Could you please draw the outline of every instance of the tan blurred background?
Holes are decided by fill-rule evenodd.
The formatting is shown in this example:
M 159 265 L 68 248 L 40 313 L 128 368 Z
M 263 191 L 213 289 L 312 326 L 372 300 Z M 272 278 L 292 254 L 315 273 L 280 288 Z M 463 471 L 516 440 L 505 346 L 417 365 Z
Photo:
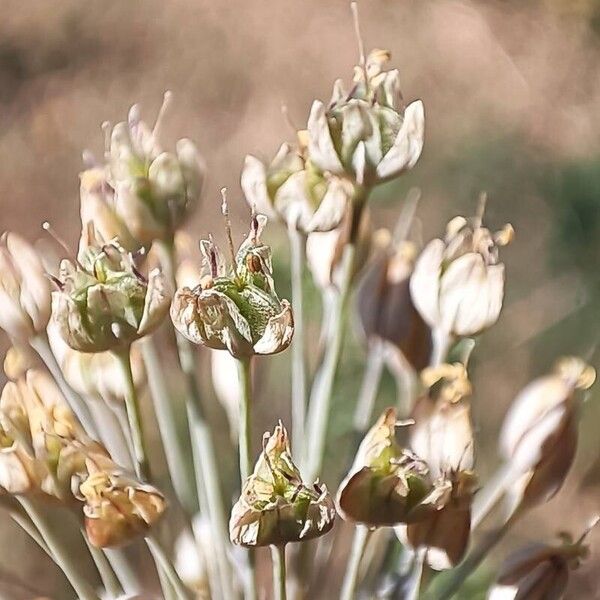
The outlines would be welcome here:
M 391 223 L 409 186 L 419 186 L 424 194 L 419 211 L 425 240 L 437 235 L 450 216 L 473 209 L 480 190 L 489 192 L 488 221 L 493 228 L 512 222 L 518 237 L 504 253 L 508 275 L 506 308 L 498 324 L 477 345 L 471 367 L 475 387 L 474 408 L 480 442 L 479 467 L 485 475 L 496 466 L 495 435 L 509 401 L 528 380 L 548 369 L 557 355 L 580 353 L 599 366 L 600 312 L 600 4 L 597 0 L 497 1 L 362 0 L 360 7 L 365 45 L 392 49 L 394 66 L 400 68 L 406 99 L 423 98 L 426 109 L 426 146 L 416 170 L 396 184 L 377 191 L 373 203 L 375 224 Z M 218 188 L 229 187 L 237 237 L 245 230 L 247 211 L 239 189 L 239 172 L 246 152 L 268 158 L 292 132 L 279 111 L 284 103 L 295 126 L 304 127 L 312 98 L 328 98 L 334 78 L 349 78 L 357 56 L 348 2 L 335 0 L 226 1 L 2 0 L 0 24 L 0 230 L 15 229 L 33 239 L 41 236 L 40 223 L 46 219 L 73 245 L 78 235 L 78 176 L 82 149 L 103 152 L 102 120 L 123 120 L 131 103 L 141 102 L 144 115 L 152 121 L 166 88 L 176 95 L 164 128 L 168 142 L 185 135 L 196 141 L 209 164 L 209 180 L 203 206 L 188 228 L 197 238 L 220 226 Z M 579 531 L 600 508 L 600 393 L 596 390 L 586 405 L 577 464 L 558 498 L 536 511 L 494 556 L 497 561 L 509 546 L 538 537 L 547 542 L 560 529 Z M 38 588 L 50 590 L 55 572 L 14 527 L 3 521 L 0 536 L 0 573 L 18 564 L 19 575 L 34 576 Z M 335 466 L 338 441 L 347 439 L 358 380 L 352 378 L 362 357 L 354 343 L 343 368 L 336 396 L 328 462 Z M 574 577 L 570 599 L 600 598 L 600 532 L 591 534 L 593 556 Z M 270 426 L 278 415 L 287 416 L 289 391 L 265 371 L 257 426 Z M 281 234 L 273 227 L 268 234 L 277 248 L 277 266 L 286 279 L 287 254 Z M 385 380 L 379 403 L 393 402 L 393 384 Z M 492 576 L 493 559 L 483 570 L 482 579 Z M 288 357 L 278 357 L 274 364 L 287 366 Z M 482 597 L 472 590 L 464 598 Z

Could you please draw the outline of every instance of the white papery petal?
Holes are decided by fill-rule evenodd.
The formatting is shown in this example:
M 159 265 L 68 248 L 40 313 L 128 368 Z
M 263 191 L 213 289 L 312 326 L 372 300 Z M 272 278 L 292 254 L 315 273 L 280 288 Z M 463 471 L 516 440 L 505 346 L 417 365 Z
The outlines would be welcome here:
M 327 190 L 319 206 L 306 226 L 305 231 L 310 232 L 316 231 L 323 232 L 331 231 L 340 225 L 346 213 L 351 193 L 348 189 L 347 184 L 339 178 L 330 178 L 328 182 Z
M 149 273 L 144 307 L 138 330 L 140 337 L 148 334 L 157 327 L 168 312 L 171 298 L 171 292 L 164 276 L 159 270 L 155 269 Z
M 263 335 L 254 346 L 254 350 L 256 354 L 273 354 L 281 351 L 288 347 L 291 341 L 294 330 L 294 326 L 292 310 L 290 304 L 285 300 L 281 301 L 282 310 L 279 314 L 269 319 L 268 323 Z
M 377 176 L 382 179 L 394 177 L 411 168 L 415 165 L 421 154 L 424 141 L 424 110 L 423 103 L 419 100 L 410 104 L 405 110 L 403 123 L 393 145 L 383 158 L 377 167 Z
M 256 210 L 256 212 L 264 214 L 270 218 L 275 218 L 276 214 L 272 207 L 271 201 L 268 195 L 266 178 L 267 176 L 265 165 L 257 158 L 251 155 L 247 155 L 244 162 L 243 170 L 241 176 L 241 186 L 248 204 Z
M 410 290 L 413 303 L 424 320 L 431 328 L 437 328 L 441 323 L 441 319 L 439 307 L 439 293 L 441 268 L 445 246 L 443 241 L 439 239 L 434 239 L 426 246 L 417 259 L 410 281 Z
M 321 101 L 315 100 L 311 108 L 308 123 L 309 140 L 308 151 L 311 159 L 321 170 L 339 174 L 343 173 L 344 169 L 338 156 L 333 143 L 330 132 L 327 118 L 325 105 Z

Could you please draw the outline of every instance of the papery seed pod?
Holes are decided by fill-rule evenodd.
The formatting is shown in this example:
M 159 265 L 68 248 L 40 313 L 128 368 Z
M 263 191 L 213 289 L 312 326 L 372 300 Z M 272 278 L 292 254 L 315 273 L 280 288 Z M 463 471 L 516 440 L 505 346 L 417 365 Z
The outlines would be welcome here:
M 50 283 L 43 268 L 41 260 L 32 246 L 19 235 L 11 232 L 3 234 L 0 238 L 0 327 L 13 339 L 26 342 L 44 331 L 50 316 L 51 296 Z
M 108 180 L 108 172 L 106 168 L 100 167 L 93 167 L 80 173 L 80 213 L 82 228 L 82 234 L 79 250 L 81 252 L 90 245 L 94 245 L 95 239 L 89 239 L 89 231 L 95 231 L 102 240 L 110 240 L 117 239 L 122 247 L 128 251 L 134 252 L 140 249 L 141 243 L 133 237 L 126 223 L 116 211 L 115 200 L 115 192 Z M 94 228 L 89 228 L 91 223 Z
M 99 352 L 126 347 L 136 340 L 152 332 L 160 323 L 168 311 L 170 296 L 164 277 L 158 270 L 151 271 L 146 279 L 136 268 L 132 258 L 115 240 L 102 246 L 89 246 L 80 256 L 77 266 L 65 259 L 61 264 L 60 275 L 60 289 L 52 293 L 52 313 L 63 338 L 72 349 L 82 352 Z
M 296 148 L 284 143 L 269 166 L 265 166 L 259 159 L 250 155 L 246 157 L 241 178 L 241 184 L 245 197 L 251 207 L 270 218 L 282 219 L 288 226 L 306 233 L 317 231 L 330 231 L 339 225 L 345 214 L 353 193 L 353 186 L 346 180 L 318 170 L 306 158 L 306 149 L 302 147 Z
M 158 141 L 159 117 L 155 126 L 152 130 L 141 120 L 139 107 L 135 104 L 130 110 L 127 122 L 118 123 L 111 132 L 109 152 L 109 182 L 115 191 L 115 210 L 137 240 L 148 246 L 155 239 L 169 241 L 199 201 L 205 175 L 205 165 L 194 144 L 188 139 L 178 140 L 174 153 L 162 151 Z M 169 98 L 166 94 L 162 112 Z
M 316 286 L 323 291 L 339 286 L 341 282 L 341 262 L 344 249 L 349 240 L 352 216 L 349 210 L 340 225 L 331 231 L 327 232 L 314 232 L 307 237 L 306 246 L 306 258 Z M 354 264 L 354 278 L 359 273 L 366 262 L 370 252 L 372 237 L 372 225 L 369 212 L 365 209 L 362 213 L 357 236 L 357 246 Z
M 401 447 L 395 439 L 395 432 L 397 425 L 396 409 L 388 408 L 379 418 L 360 444 L 353 466 L 338 490 L 337 499 L 338 508 L 343 518 L 373 527 L 382 526 L 393 526 L 402 523 L 412 523 L 425 519 L 430 512 L 437 510 L 443 505 L 451 487 L 447 481 L 432 482 L 427 464 L 409 450 Z
M 59 330 L 58 324 L 52 320 L 48 327 L 48 335 L 51 347 L 67 382 L 79 394 L 87 398 L 98 398 L 109 404 L 122 404 L 127 394 L 128 383 L 125 378 L 117 357 L 110 352 L 85 353 L 72 349 L 64 340 Z M 134 385 L 140 394 L 147 383 L 145 367 L 140 349 L 134 342 L 131 347 L 130 358 Z
M 583 543 L 586 537 L 594 523 L 579 539 L 573 542 L 571 537 L 567 534 L 562 535 L 563 543 L 559 545 L 553 545 L 536 543 L 525 547 L 512 553 L 502 565 L 495 584 L 490 590 L 487 600 L 560 600 L 564 598 L 569 581 L 570 572 L 579 567 L 583 560 L 589 556 L 589 547 Z
M 426 519 L 403 527 L 399 537 L 404 540 L 415 550 L 421 548 L 427 550 L 426 561 L 434 570 L 444 570 L 454 567 L 463 559 L 469 544 L 471 525 L 471 508 L 477 479 L 471 471 L 456 471 L 449 474 L 442 479 L 449 481 L 452 487 L 443 505 L 438 510 L 430 512 Z
M 502 230 L 493 234 L 481 225 L 481 216 L 469 220 L 463 217 L 456 217 L 448 223 L 445 238 L 431 241 L 417 259 L 411 279 L 410 286 L 413 302 L 423 318 L 432 329 L 437 329 L 446 334 L 460 337 L 476 335 L 494 324 L 499 317 L 504 295 L 504 264 L 499 262 L 498 247 L 508 244 L 513 236 L 513 228 L 508 224 Z
M 231 540 L 234 544 L 249 546 L 283 545 L 290 542 L 304 541 L 325 535 L 332 527 L 335 517 L 335 507 L 325 485 L 318 482 L 308 485 L 303 482 L 299 472 L 292 459 L 286 429 L 280 424 L 274 428 L 273 434 L 266 433 L 263 438 L 263 450 L 256 464 L 253 474 L 244 482 L 241 496 L 232 509 L 229 527 Z
M 184 287 L 177 290 L 171 308 L 171 317 L 177 330 L 191 341 L 215 349 L 226 349 L 236 358 L 281 352 L 289 346 L 293 333 L 293 317 L 291 307 L 287 300 L 280 300 L 276 293 L 272 276 L 271 249 L 260 241 L 260 235 L 266 222 L 266 217 L 259 215 L 252 219 L 251 231 L 237 252 L 234 264 L 228 271 L 218 249 L 212 241 L 202 240 L 201 248 L 204 255 L 207 272 L 200 285 L 193 289 Z
M 414 264 L 417 249 L 412 242 L 402 241 L 397 244 L 390 243 L 365 269 L 357 288 L 357 310 L 361 327 L 368 341 L 375 339 L 382 340 L 401 353 L 416 371 L 420 371 L 427 366 L 431 352 L 431 333 L 429 328 L 413 305 L 409 288 L 409 280 Z
M 327 106 L 320 101 L 315 101 L 312 106 L 308 122 L 308 158 L 321 171 L 348 177 L 362 184 L 371 186 L 395 178 L 415 165 L 422 151 L 424 135 L 424 109 L 421 101 L 416 101 L 405 107 L 400 88 L 399 74 L 397 70 L 384 71 L 383 67 L 390 57 L 389 51 L 374 50 L 369 55 L 364 66 L 356 67 L 353 87 L 348 93 L 340 80 L 336 81 L 331 101 Z
M 422 382 L 428 388 L 425 394 L 418 398 L 411 415 L 416 423 L 410 429 L 410 446 L 429 466 L 434 477 L 438 477 L 447 472 L 472 469 L 474 460 L 474 436 L 471 415 L 470 404 L 467 398 L 472 392 L 466 369 L 461 363 L 441 365 L 425 369 L 421 375 Z
M 162 494 L 151 485 L 142 483 L 128 475 L 109 458 L 101 454 L 89 453 L 85 460 L 87 475 L 79 487 L 79 495 L 84 504 L 83 511 L 85 518 L 86 533 L 91 544 L 96 547 L 112 547 L 126 544 L 139 535 L 143 535 L 160 519 L 166 508 L 166 502 Z
M 581 359 L 570 357 L 559 360 L 552 374 L 535 379 L 518 394 L 505 418 L 500 435 L 500 449 L 505 459 L 509 464 L 513 475 L 507 498 L 512 509 L 519 507 L 523 509 L 551 499 L 561 487 L 574 459 L 577 446 L 578 434 L 577 426 L 578 416 L 576 391 L 588 389 L 594 383 L 595 371 Z

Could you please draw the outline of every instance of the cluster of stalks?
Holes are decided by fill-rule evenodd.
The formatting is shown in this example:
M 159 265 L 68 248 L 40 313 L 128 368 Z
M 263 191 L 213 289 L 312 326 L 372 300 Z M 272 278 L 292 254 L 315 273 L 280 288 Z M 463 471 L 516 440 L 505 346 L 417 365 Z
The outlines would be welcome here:
M 386 70 L 390 52 L 377 49 L 365 55 L 353 4 L 360 57 L 350 87 L 336 81 L 330 102 L 314 101 L 306 127 L 267 164 L 248 155 L 240 180 L 250 208 L 249 233 L 236 249 L 225 189 L 221 199 L 228 249 L 223 254 L 211 238 L 200 241 L 201 262 L 182 228 L 200 199 L 206 169 L 192 141 L 180 139 L 174 152 L 164 151 L 158 142 L 169 94 L 152 129 L 133 106 L 126 122 L 104 126 L 107 146 L 101 160 L 85 153 L 86 168 L 80 176 L 82 234 L 74 255 L 45 224 L 58 242 L 55 261 L 13 232 L 4 234 L 0 248 L 0 325 L 14 344 L 5 359 L 7 382 L 0 399 L 0 502 L 10 515 L 62 570 L 76 595 L 84 600 L 104 598 L 264 598 L 271 581 L 274 599 L 318 597 L 328 560 L 348 556 L 339 597 L 450 599 L 500 539 L 532 508 L 558 493 L 576 453 L 581 393 L 593 384 L 596 372 L 580 358 L 562 357 L 551 372 L 533 381 L 515 399 L 500 432 L 501 468 L 488 483 L 477 481 L 468 361 L 481 334 L 497 322 L 503 304 L 505 269 L 498 252 L 514 238 L 510 224 L 494 233 L 483 225 L 485 196 L 473 218 L 454 217 L 441 237 L 420 248 L 412 227 L 419 193 L 409 192 L 394 230 L 373 231 L 369 215 L 371 191 L 416 166 L 425 140 L 423 103 L 405 103 L 397 70 Z M 360 444 L 350 469 L 333 496 L 321 481 L 335 384 L 349 322 L 357 323 L 367 351 L 364 379 L 355 406 L 354 428 Z M 489 597 L 562 598 L 570 572 L 586 557 L 585 532 L 579 539 L 524 549 L 508 559 Z M 291 441 L 281 420 L 263 438 L 258 460 L 253 454 L 253 362 L 288 349 L 291 355 Z M 224 472 L 217 460 L 228 443 L 216 439 L 208 419 L 206 384 L 199 378 L 200 346 L 210 348 L 215 393 L 225 398 L 230 425 L 239 447 L 239 486 L 227 525 Z M 290 239 L 292 303 L 278 296 L 270 247 L 261 240 L 267 220 L 283 225 Z M 318 344 L 307 337 L 302 281 L 307 267 L 322 295 L 322 329 Z M 374 416 L 380 377 L 388 367 L 398 382 L 398 404 Z M 66 527 L 78 528 L 98 572 L 94 575 L 81 567 L 84 556 L 61 535 Z M 272 579 L 263 568 L 257 548 L 269 546 L 272 553 Z M 168 479 L 156 478 L 157 445 L 167 461 Z M 494 508 L 497 525 L 480 536 L 478 529 Z M 309 368 L 308 353 L 321 355 L 316 373 Z M 159 440 L 150 439 L 152 410 L 158 425 Z M 156 578 L 139 566 L 153 560 Z M 164 365 L 174 366 L 182 376 L 166 376 Z M 176 400 L 178 382 L 184 402 Z

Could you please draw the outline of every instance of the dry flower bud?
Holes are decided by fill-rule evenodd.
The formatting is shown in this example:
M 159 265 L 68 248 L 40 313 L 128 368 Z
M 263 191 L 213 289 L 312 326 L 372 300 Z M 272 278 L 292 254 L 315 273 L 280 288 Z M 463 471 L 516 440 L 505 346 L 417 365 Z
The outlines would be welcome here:
M 40 258 L 34 249 L 27 241 L 17 234 L 11 232 L 3 234 L 0 238 L 0 327 L 12 338 L 16 340 L 27 341 L 45 330 L 50 316 L 51 294 L 49 281 L 46 275 Z
M 512 238 L 512 228 L 509 224 L 500 232 L 493 234 L 481 225 L 480 216 L 469 220 L 463 217 L 457 217 L 448 223 L 445 238 L 432 240 L 425 248 L 417 260 L 410 284 L 411 292 L 414 304 L 430 327 L 458 337 L 475 335 L 490 327 L 497 321 L 502 306 L 504 293 L 504 264 L 499 262 L 498 246 L 508 243 Z
M 404 241 L 387 248 L 366 267 L 358 285 L 357 294 L 358 317 L 363 331 L 369 341 L 373 338 L 384 340 L 400 351 L 417 372 L 422 370 L 428 363 L 431 352 L 431 334 L 429 328 L 413 305 L 409 288 L 409 278 L 413 268 L 416 251 L 414 244 Z
M 550 599 L 561 600 L 565 595 L 569 580 L 570 571 L 579 567 L 581 563 L 589 554 L 589 547 L 583 543 L 591 527 L 577 540 L 573 541 L 568 534 L 562 535 L 563 543 L 559 545 L 539 544 L 532 544 L 514 552 L 506 559 L 499 572 L 496 583 L 491 589 L 487 600 L 543 600 Z
M 146 280 L 135 267 L 133 260 L 117 242 L 113 242 L 100 246 L 90 246 L 81 253 L 77 266 L 65 259 L 61 264 L 60 275 L 61 289 L 52 293 L 53 317 L 63 338 L 71 348 L 83 352 L 100 352 L 130 345 L 134 341 L 152 332 L 160 323 L 168 311 L 170 296 L 164 277 L 158 270 L 152 270 Z
M 562 485 L 574 459 L 578 440 L 576 391 L 590 388 L 595 378 L 595 370 L 579 358 L 569 357 L 558 362 L 553 373 L 534 380 L 517 395 L 504 421 L 500 435 L 500 450 L 509 463 L 514 476 L 509 492 L 509 499 L 513 508 L 518 506 L 522 508 L 547 501 L 555 495 Z
M 136 104 L 131 108 L 127 122 L 118 123 L 112 131 L 109 152 L 109 181 L 115 192 L 115 210 L 137 240 L 148 246 L 155 239 L 170 240 L 174 233 L 199 201 L 205 175 L 205 166 L 194 144 L 188 139 L 178 140 L 174 153 L 162 151 L 158 139 L 159 119 L 152 130 L 140 119 L 139 108 Z M 168 99 L 166 95 L 164 109 Z
M 335 517 L 335 507 L 325 485 L 316 482 L 311 485 L 304 484 L 291 456 L 287 432 L 280 422 L 271 435 L 266 433 L 263 439 L 263 451 L 258 460 L 253 473 L 244 483 L 241 496 L 233 508 L 230 521 L 230 535 L 232 543 L 246 546 L 283 545 L 290 542 L 304 541 L 324 535 L 332 528 Z
M 305 233 L 316 231 L 329 231 L 339 225 L 345 214 L 348 202 L 353 194 L 352 186 L 348 181 L 333 175 L 320 173 L 310 162 L 305 160 L 302 150 L 283 144 L 269 166 L 265 166 L 262 162 L 253 156 L 246 157 L 240 182 L 246 198 L 251 207 L 270 218 L 279 218 L 288 225 Z
M 294 329 L 291 306 L 287 300 L 280 300 L 276 293 L 272 276 L 271 249 L 260 241 L 260 235 L 266 222 L 266 217 L 259 215 L 253 217 L 251 231 L 240 247 L 230 270 L 226 268 L 217 247 L 210 241 L 201 241 L 201 247 L 211 279 L 211 286 L 200 285 L 192 289 L 184 287 L 177 290 L 171 308 L 171 317 L 176 328 L 191 341 L 215 349 L 226 349 L 235 357 L 280 353 L 290 345 Z M 249 262 L 249 256 L 253 268 L 248 268 Z
M 331 101 L 328 106 L 318 100 L 313 103 L 308 122 L 308 158 L 320 171 L 348 177 L 361 184 L 374 185 L 394 178 L 415 165 L 421 153 L 424 139 L 424 109 L 421 101 L 416 101 L 405 107 L 400 90 L 399 74 L 397 70 L 383 71 L 382 68 L 390 54 L 385 51 L 375 50 L 369 55 L 365 66 L 358 67 L 355 71 L 355 82 L 350 92 L 346 91 L 341 81 L 336 81 Z
M 432 482 L 427 464 L 412 452 L 400 446 L 395 438 L 395 431 L 398 423 L 395 409 L 389 407 L 381 416 L 362 441 L 360 445 L 352 468 L 340 486 L 337 497 L 338 508 L 344 518 L 373 527 L 382 526 L 393 526 L 402 523 L 412 523 L 425 519 L 431 511 L 438 510 L 444 503 L 451 485 L 446 481 Z
M 471 507 L 476 484 L 476 476 L 470 471 L 458 471 L 449 473 L 448 478 L 452 486 L 443 506 L 436 511 L 432 511 L 425 520 L 402 527 L 403 531 L 397 533 L 414 549 L 423 548 L 427 550 L 426 559 L 428 564 L 435 570 L 444 570 L 454 567 L 463 559 L 469 544 L 471 525 Z
M 100 454 L 89 454 L 86 459 L 87 476 L 79 487 L 79 494 L 84 503 L 85 527 L 90 543 L 97 547 L 109 547 L 122 545 L 139 535 L 144 535 L 159 519 L 166 508 L 166 502 L 162 494 L 153 486 L 141 483 L 125 473 L 109 458 Z
M 421 376 L 424 385 L 428 386 L 427 392 L 417 400 L 411 416 L 415 423 L 410 429 L 410 439 L 411 449 L 427 462 L 434 477 L 438 477 L 449 471 L 469 470 L 473 467 L 474 457 L 474 437 L 471 416 L 470 405 L 466 397 L 471 394 L 471 387 L 464 364 L 457 363 L 452 365 L 444 364 L 424 370 Z

